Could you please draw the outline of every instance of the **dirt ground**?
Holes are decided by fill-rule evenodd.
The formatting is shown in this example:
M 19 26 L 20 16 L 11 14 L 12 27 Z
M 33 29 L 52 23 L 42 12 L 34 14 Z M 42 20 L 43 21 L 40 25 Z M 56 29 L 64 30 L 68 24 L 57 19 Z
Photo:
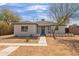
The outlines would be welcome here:
M 1 44 L 0 49 L 0 51 L 8 47 L 9 46 L 2 46 Z
M 39 39 L 38 37 L 31 37 L 33 38 L 29 37 L 16 37 L 12 35 L 7 35 L 5 36 L 0 36 L 0 43 L 38 43 Z
M 76 35 L 72 37 L 56 37 L 56 39 L 53 39 L 53 37 L 46 37 L 46 39 L 48 46 L 21 46 L 10 54 L 9 56 L 78 56 L 79 54 L 79 36 L 77 35 Z M 18 39 L 11 36 L 0 36 L 0 40 L 1 44 L 3 42 L 21 42 L 19 41 L 24 42 L 26 41 L 20 41 L 25 38 L 20 38 Z M 8 46 L 0 46 L 0 51 L 6 48 Z
M 73 37 L 57 37 L 57 39 L 55 40 L 51 37 L 46 37 L 47 42 L 48 46 L 40 47 L 42 46 L 37 47 L 29 46 L 30 47 L 24 46 L 19 47 L 17 50 L 16 50 L 10 54 L 10 55 L 14 56 L 12 55 L 19 56 L 74 56 L 79 55 L 79 36 L 75 36 Z

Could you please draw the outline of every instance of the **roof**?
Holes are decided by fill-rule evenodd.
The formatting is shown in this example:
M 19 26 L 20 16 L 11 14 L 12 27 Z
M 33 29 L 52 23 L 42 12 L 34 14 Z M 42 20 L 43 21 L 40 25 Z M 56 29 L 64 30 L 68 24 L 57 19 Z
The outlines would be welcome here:
M 70 27 L 74 27 L 79 28 L 79 25 L 75 24 L 68 26 Z
M 51 25 L 55 25 L 57 24 L 51 21 L 38 21 L 34 22 L 28 21 L 23 21 L 21 22 L 17 22 L 13 23 L 14 25 L 27 24 L 33 24 L 43 26 Z M 66 25 L 62 25 L 60 26 L 64 26 Z
M 15 25 L 24 24 L 36 24 L 36 23 L 29 21 L 24 21 L 20 22 L 16 22 L 12 23 Z
M 55 23 L 48 21 L 37 21 L 36 23 L 41 26 L 44 25 L 53 25 Z

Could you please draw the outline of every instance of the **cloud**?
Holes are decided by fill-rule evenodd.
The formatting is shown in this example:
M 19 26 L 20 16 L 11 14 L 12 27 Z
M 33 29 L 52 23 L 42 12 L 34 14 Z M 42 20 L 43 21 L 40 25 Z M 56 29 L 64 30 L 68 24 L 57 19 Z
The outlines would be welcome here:
M 26 15 L 22 15 L 23 20 L 34 20 L 32 19 L 37 20 L 35 19 L 42 20 L 40 19 L 50 20 L 50 19 L 47 14 L 41 13 L 43 14 L 40 13 L 36 13 L 38 14 Z
M 27 5 L 24 3 L 9 3 L 6 5 L 8 5 L 12 7 L 22 7 Z
M 40 19 L 38 20 L 43 19 L 48 19 L 49 17 L 47 15 L 47 11 L 48 5 L 42 4 L 20 4 L 14 3 L 16 4 L 11 3 L 7 5 L 9 6 L 9 8 L 13 11 L 18 13 L 22 18 L 23 20 L 27 20 Z
M 43 12 L 43 10 L 37 10 L 34 12 Z
M 36 18 L 40 20 L 42 19 L 49 20 L 51 19 L 49 17 L 48 14 L 42 13 L 38 13 L 35 15 L 35 19 Z M 32 18 L 34 16 L 33 14 Z
M 15 3 L 8 3 L 8 7 L 9 5 L 12 9 L 13 6 L 14 10 L 16 10 L 16 12 L 22 13 L 26 12 L 33 11 L 37 13 L 41 13 L 46 10 L 47 10 L 47 7 L 49 6 L 45 5 L 41 5 L 37 4 L 39 5 L 35 4 L 37 5 L 30 4 L 32 5 L 28 4 L 26 4 L 22 3 L 24 4 L 18 3 L 13 4 Z
M 22 17 L 22 20 L 31 20 L 33 18 L 30 16 L 24 15 L 20 16 Z
M 37 15 L 40 17 L 38 18 L 44 19 L 48 19 L 48 16 L 46 14 Z
M 32 7 L 28 7 L 26 8 L 15 8 L 16 12 L 22 13 L 26 12 L 33 11 L 37 13 L 41 13 L 45 10 L 47 9 L 43 7 L 38 8 L 40 7 L 38 7 L 32 8 L 34 7 L 30 8 Z
M 21 13 L 25 12 L 23 10 L 17 9 L 16 10 L 17 12 Z
M 15 12 L 22 13 L 24 13 L 26 11 L 22 8 L 14 7 L 10 7 L 11 10 Z
M 6 3 L 0 3 L 0 6 L 8 4 Z
M 35 5 L 27 7 L 28 12 L 29 11 L 33 11 L 34 10 L 38 12 L 42 12 L 43 10 L 47 10 L 47 6 L 45 5 Z

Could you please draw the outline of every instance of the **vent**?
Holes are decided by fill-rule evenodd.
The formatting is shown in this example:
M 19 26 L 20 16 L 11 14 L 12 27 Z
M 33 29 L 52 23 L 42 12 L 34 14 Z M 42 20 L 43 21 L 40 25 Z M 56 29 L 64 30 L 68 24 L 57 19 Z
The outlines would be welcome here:
M 43 21 L 45 21 L 45 19 L 40 19 Z

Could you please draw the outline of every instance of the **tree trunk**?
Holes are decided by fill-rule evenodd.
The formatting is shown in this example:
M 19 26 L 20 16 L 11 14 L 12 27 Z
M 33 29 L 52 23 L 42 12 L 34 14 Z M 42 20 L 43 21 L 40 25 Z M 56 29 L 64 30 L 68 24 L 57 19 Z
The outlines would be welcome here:
M 54 28 L 53 34 L 53 38 L 56 40 L 55 34 L 55 30 Z
M 54 30 L 53 31 L 53 37 L 56 41 L 55 32 L 57 29 L 58 25 L 56 25 Z

